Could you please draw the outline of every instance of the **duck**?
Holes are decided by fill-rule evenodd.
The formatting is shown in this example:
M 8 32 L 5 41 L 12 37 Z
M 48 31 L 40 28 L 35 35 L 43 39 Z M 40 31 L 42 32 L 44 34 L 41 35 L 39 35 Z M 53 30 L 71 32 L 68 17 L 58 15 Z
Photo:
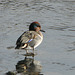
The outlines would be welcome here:
M 29 30 L 26 31 L 17 39 L 16 44 L 15 50 L 16 49 L 25 49 L 27 54 L 28 52 L 28 50 L 33 50 L 33 54 L 34 53 L 34 49 L 38 46 L 40 45 L 43 40 L 43 36 L 42 32 L 46 32 L 43 30 L 41 30 L 41 26 L 39 22 L 35 21 L 36 22 L 32 22 L 29 26 Z

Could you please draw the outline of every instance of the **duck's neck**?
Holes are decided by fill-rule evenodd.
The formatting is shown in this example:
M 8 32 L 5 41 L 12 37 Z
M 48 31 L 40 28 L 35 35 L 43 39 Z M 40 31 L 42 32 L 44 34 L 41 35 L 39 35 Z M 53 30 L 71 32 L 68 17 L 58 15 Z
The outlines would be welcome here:
M 40 31 L 38 32 L 37 32 L 42 38 L 43 36 L 43 35 Z

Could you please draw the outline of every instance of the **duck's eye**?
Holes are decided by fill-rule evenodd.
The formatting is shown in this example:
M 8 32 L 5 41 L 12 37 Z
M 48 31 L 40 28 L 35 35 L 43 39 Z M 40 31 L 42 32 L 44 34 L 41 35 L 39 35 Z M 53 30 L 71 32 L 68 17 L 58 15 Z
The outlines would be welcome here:
M 33 27 L 36 28 L 38 26 L 36 25 Z
M 35 27 L 39 27 L 41 26 L 37 24 L 35 25 L 33 26 Z

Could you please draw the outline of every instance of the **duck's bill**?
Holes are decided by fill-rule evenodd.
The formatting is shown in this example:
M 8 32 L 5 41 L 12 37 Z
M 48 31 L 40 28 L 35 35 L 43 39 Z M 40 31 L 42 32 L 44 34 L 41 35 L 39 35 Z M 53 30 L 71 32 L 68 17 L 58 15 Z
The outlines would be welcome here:
M 46 32 L 44 30 L 40 30 L 42 32 Z

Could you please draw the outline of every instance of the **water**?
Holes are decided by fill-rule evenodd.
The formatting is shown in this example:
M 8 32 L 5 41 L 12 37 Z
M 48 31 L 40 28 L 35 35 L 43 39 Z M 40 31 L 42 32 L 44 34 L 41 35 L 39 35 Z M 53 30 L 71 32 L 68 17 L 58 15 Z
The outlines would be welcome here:
M 15 43 L 17 39 L 24 31 L 28 30 L 28 27 L 30 23 L 34 21 L 38 21 L 41 25 L 43 30 L 44 29 L 46 32 L 47 33 L 43 33 L 44 37 L 44 39 L 42 43 L 39 47 L 36 48 L 36 52 L 39 53 L 35 56 L 35 60 L 40 61 L 42 66 L 42 70 L 41 73 L 45 75 L 75 75 L 75 0 L 0 0 L 0 75 L 2 75 L 9 71 L 17 70 L 15 69 L 15 65 L 17 64 L 17 62 L 24 59 L 24 56 L 22 54 L 26 51 L 19 51 L 14 49 L 15 45 Z

